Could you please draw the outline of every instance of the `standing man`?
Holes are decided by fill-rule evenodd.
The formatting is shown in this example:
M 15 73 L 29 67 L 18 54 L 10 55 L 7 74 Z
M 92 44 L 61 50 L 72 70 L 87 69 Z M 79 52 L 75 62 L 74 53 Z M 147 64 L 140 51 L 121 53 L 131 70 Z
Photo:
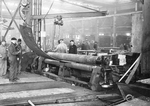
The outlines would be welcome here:
M 12 39 L 11 37 L 11 43 L 9 47 L 8 48 L 8 58 L 10 66 L 9 69 L 9 81 L 13 82 L 17 80 L 18 80 L 17 75 L 17 56 L 20 52 L 21 54 L 21 50 L 17 51 L 16 47 L 17 39 L 13 37 Z
M 93 47 L 96 51 L 98 48 L 97 42 L 95 40 Z
M 81 50 L 87 50 L 86 42 L 84 41 L 83 41 L 81 46 Z
M 7 71 L 7 56 L 6 45 L 6 41 L 2 41 L 1 45 L 0 46 L 0 76 L 5 76 Z
M 66 44 L 64 43 L 63 39 L 60 39 L 60 45 L 59 43 L 54 51 L 53 49 L 54 52 L 63 53 L 67 53 L 68 49 Z
M 77 46 L 75 44 L 74 40 L 71 40 L 70 42 L 69 53 L 72 54 L 77 54 Z
M 17 60 L 18 64 L 17 63 L 18 67 L 17 65 L 18 70 L 17 74 L 20 74 L 21 73 L 20 69 L 21 71 L 21 65 L 22 53 L 22 45 L 21 47 L 22 40 L 20 39 L 18 39 L 18 43 L 16 47 L 17 51 L 21 51 L 20 52 L 17 56 Z

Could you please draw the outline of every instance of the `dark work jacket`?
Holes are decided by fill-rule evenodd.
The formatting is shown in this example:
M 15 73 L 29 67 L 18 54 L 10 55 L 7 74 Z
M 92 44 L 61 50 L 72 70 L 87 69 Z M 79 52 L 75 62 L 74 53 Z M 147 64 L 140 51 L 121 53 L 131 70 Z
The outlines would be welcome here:
M 21 44 L 18 44 L 16 47 L 17 52 L 18 51 L 21 50 L 21 54 L 20 52 L 17 56 L 19 57 L 20 60 L 22 56 L 22 47 Z
M 12 42 L 11 44 L 8 48 L 8 56 L 9 60 L 16 62 L 17 60 L 18 50 L 17 52 L 16 47 Z
M 69 49 L 69 53 L 72 54 L 77 54 L 77 49 L 76 45 L 70 45 Z
M 81 45 L 81 50 L 87 50 L 87 46 L 84 44 Z
M 96 51 L 97 49 L 97 44 L 95 42 L 93 47 Z

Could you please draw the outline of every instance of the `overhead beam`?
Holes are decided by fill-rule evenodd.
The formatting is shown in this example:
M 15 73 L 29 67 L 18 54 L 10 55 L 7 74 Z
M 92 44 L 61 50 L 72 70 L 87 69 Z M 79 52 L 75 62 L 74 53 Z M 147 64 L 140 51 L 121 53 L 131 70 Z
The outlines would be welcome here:
M 90 18 L 86 17 L 88 18 L 84 18 L 82 19 L 83 18 L 71 20 L 66 21 L 65 19 L 65 22 L 77 21 L 82 20 L 87 20 L 96 19 L 100 19 L 109 18 L 114 16 L 114 14 L 110 15 L 109 15 L 101 17 L 95 17 L 97 16 L 93 17 L 88 17 Z M 136 11 L 138 12 L 134 12 L 124 13 L 120 13 L 116 14 L 117 17 L 122 16 L 130 15 L 135 14 L 142 13 L 142 11 Z
M 64 13 L 52 14 L 48 14 L 45 18 L 45 15 L 34 15 L 33 14 L 32 19 L 44 19 L 42 18 L 52 19 L 56 17 L 58 15 L 60 15 L 64 18 L 73 18 L 86 17 L 92 17 L 103 16 L 107 15 L 106 14 L 105 10 L 104 12 L 84 12 L 70 13 Z
M 74 5 L 84 8 L 98 12 L 102 12 L 100 10 L 100 8 L 101 7 L 90 4 L 79 2 L 68 0 L 61 0 L 61 1 Z

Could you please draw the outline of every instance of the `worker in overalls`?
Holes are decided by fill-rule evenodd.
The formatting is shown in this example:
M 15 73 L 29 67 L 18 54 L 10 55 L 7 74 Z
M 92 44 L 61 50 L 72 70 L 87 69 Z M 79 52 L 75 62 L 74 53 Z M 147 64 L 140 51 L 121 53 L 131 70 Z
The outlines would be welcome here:
M 16 43 L 18 43 L 16 47 L 17 51 L 21 51 L 17 56 L 18 65 L 17 63 L 18 67 L 17 65 L 18 68 L 18 70 L 17 74 L 21 74 L 21 65 L 22 53 L 22 45 L 21 47 L 22 40 L 20 39 L 18 39 L 18 42 Z
M 8 48 L 8 58 L 10 66 L 9 69 L 9 81 L 14 82 L 18 80 L 17 75 L 17 68 L 18 70 L 17 65 L 17 56 L 20 52 L 21 54 L 21 50 L 17 51 L 16 47 L 17 39 L 13 37 L 11 40 L 11 43 L 9 47 Z

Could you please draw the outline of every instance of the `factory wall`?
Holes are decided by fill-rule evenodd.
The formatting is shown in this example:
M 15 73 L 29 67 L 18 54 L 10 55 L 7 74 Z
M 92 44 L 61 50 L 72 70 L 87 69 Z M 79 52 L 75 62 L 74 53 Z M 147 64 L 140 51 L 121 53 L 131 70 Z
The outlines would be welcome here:
M 57 45 L 57 40 L 63 38 L 68 45 L 69 41 L 69 40 L 74 39 L 77 45 L 79 42 L 79 44 L 83 42 L 81 41 L 88 41 L 91 43 L 95 41 L 97 41 L 99 46 L 102 47 L 111 47 L 112 45 L 113 39 L 112 34 L 113 36 L 113 17 L 108 17 L 104 18 L 99 17 L 95 18 L 88 18 L 70 19 L 63 19 L 64 26 L 54 26 L 54 20 L 52 19 L 46 19 L 46 47 L 47 49 L 51 48 L 52 36 L 54 33 L 55 35 L 55 45 Z M 117 39 L 116 46 L 118 47 L 122 44 L 117 40 L 121 39 L 121 42 L 129 44 L 130 43 L 132 23 L 132 15 L 124 15 L 126 16 L 121 16 L 117 17 L 116 26 L 116 33 Z M 55 28 L 55 32 L 54 30 Z M 128 34 L 130 35 L 127 35 Z
M 140 53 L 141 51 L 142 40 L 143 28 L 142 30 L 143 24 L 143 17 L 142 13 L 138 13 L 140 14 L 133 14 L 132 17 L 132 37 L 131 42 L 132 48 L 132 52 L 136 52 Z

